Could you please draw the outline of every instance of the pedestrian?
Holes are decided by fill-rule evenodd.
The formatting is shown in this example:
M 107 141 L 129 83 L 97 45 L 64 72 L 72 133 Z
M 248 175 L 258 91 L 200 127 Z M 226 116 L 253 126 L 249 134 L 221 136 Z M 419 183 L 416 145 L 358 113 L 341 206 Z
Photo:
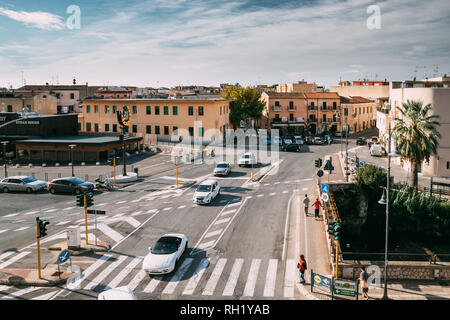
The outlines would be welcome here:
M 303 254 L 299 254 L 300 260 L 297 266 L 298 270 L 299 268 L 300 283 L 305 284 L 306 282 L 304 278 L 305 271 L 307 270 L 307 264 L 305 258 Z
M 363 294 L 363 297 L 367 299 L 367 300 L 369 299 L 368 292 L 368 285 L 367 281 L 369 276 L 367 272 L 366 271 L 364 266 L 362 266 L 361 269 L 360 277 L 359 278 Z
M 305 196 L 305 197 L 303 201 L 305 213 L 306 216 L 308 216 L 308 209 L 310 201 L 310 200 L 307 195 L 306 193 Z
M 316 200 L 313 204 L 313 205 L 315 208 L 315 218 L 320 218 L 320 207 L 324 207 L 323 206 L 319 200 L 319 198 L 316 198 Z

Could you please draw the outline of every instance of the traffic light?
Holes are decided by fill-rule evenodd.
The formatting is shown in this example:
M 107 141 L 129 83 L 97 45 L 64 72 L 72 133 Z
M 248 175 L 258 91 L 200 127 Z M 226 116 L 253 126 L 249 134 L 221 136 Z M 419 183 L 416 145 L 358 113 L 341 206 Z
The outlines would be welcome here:
M 322 159 L 320 158 L 316 160 L 315 161 L 315 166 L 316 168 L 320 168 L 322 165 Z
M 93 205 L 94 205 L 93 196 L 93 194 L 91 193 L 87 193 L 86 196 L 86 206 L 89 207 Z
M 340 239 L 340 232 L 341 226 L 338 224 L 337 223 L 334 227 L 334 240 L 337 241 Z
M 84 207 L 84 195 L 82 194 L 80 194 L 76 196 L 77 198 L 77 206 L 82 207 Z
M 39 232 L 38 238 L 40 238 L 46 236 L 47 234 L 46 226 L 50 223 L 49 222 L 45 220 L 40 220 L 39 218 L 35 218 L 38 220 Z
M 337 222 L 335 221 L 331 221 L 329 222 L 328 231 L 330 235 L 334 235 L 334 228 Z

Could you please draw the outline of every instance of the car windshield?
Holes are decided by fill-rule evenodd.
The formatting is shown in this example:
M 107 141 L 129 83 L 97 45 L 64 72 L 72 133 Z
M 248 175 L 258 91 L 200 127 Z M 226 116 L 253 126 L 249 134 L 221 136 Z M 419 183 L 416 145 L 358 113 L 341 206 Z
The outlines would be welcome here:
M 227 168 L 227 164 L 223 163 L 219 164 L 218 163 L 217 168 Z
M 71 179 L 70 180 L 70 181 L 78 185 L 79 184 L 83 183 L 85 182 L 81 179 L 77 178 L 73 178 Z
M 25 183 L 31 183 L 37 181 L 37 179 L 30 177 L 28 177 L 21 180 Z
M 180 244 L 180 239 L 175 237 L 161 237 L 157 242 L 153 248 L 151 249 L 151 253 L 154 254 L 171 254 L 177 251 L 178 247 L 179 242 Z
M 209 185 L 200 185 L 199 187 L 198 185 L 197 191 L 200 192 L 207 192 L 211 191 L 211 186 Z
M 246 159 L 250 158 L 250 155 L 246 154 L 248 155 L 244 155 L 245 160 Z

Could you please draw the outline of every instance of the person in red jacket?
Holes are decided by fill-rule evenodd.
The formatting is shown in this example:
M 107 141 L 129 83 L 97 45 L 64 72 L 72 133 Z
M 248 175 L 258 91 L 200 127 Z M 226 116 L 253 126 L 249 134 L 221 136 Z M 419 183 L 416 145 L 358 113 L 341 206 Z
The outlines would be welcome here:
M 316 198 L 316 200 L 313 204 L 313 205 L 315 208 L 315 218 L 320 218 L 320 207 L 323 207 L 320 201 L 319 202 L 319 198 Z
M 305 283 L 304 274 L 307 269 L 307 264 L 305 258 L 303 254 L 299 254 L 300 260 L 297 266 L 299 270 L 300 280 L 300 281 L 303 285 Z

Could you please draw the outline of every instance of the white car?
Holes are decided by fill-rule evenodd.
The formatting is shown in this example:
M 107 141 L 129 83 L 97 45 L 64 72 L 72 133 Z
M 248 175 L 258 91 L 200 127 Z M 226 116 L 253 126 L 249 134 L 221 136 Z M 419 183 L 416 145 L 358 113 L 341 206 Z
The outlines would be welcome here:
M 199 204 L 210 204 L 220 193 L 220 187 L 217 180 L 210 179 L 210 180 L 203 181 L 197 188 L 193 196 L 193 202 Z
M 238 161 L 238 165 L 241 166 L 255 165 L 257 164 L 255 156 L 250 152 L 246 152 L 248 153 L 243 154 L 241 158 Z
M 231 171 L 231 165 L 227 162 L 219 162 L 214 170 L 214 175 L 216 175 L 227 176 Z
M 373 156 L 383 156 L 387 155 L 387 153 L 385 149 L 382 145 L 377 144 L 373 144 L 370 149 L 370 155 Z
M 149 247 L 149 252 L 144 259 L 143 264 L 143 270 L 148 274 L 164 274 L 171 273 L 175 268 L 178 261 L 187 248 L 188 244 L 187 237 L 183 234 L 165 234 L 158 240 L 153 248 Z
M 11 176 L 0 181 L 0 189 L 6 193 L 10 191 L 25 191 L 29 193 L 34 192 L 41 191 L 47 189 L 48 185 L 45 181 L 38 180 L 30 176 Z
M 137 299 L 132 289 L 126 286 L 121 286 L 123 287 L 114 288 L 106 290 L 100 293 L 98 297 L 98 300 L 137 300 Z

